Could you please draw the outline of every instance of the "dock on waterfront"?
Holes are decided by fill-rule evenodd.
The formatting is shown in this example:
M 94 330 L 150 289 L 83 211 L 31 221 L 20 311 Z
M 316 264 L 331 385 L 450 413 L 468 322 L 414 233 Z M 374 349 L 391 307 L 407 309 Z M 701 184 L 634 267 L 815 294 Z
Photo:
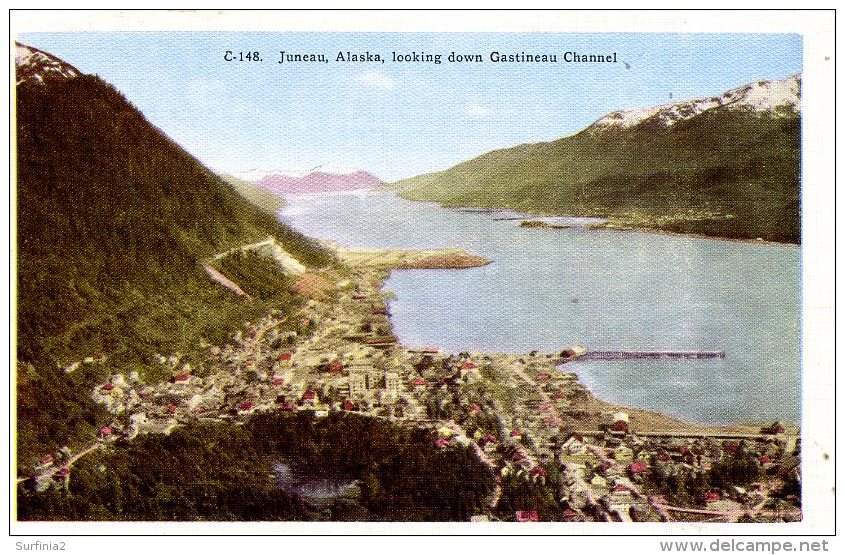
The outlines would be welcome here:
M 700 359 L 725 358 L 725 352 L 721 350 L 715 351 L 631 351 L 611 350 L 609 351 L 588 351 L 579 358 L 599 360 L 640 359 Z
M 725 352 L 721 350 L 681 351 L 666 350 L 656 351 L 599 350 L 593 351 L 588 351 L 571 358 L 565 358 L 558 361 L 558 365 L 575 360 L 625 360 L 648 359 L 658 360 L 665 359 L 720 359 L 725 358 Z

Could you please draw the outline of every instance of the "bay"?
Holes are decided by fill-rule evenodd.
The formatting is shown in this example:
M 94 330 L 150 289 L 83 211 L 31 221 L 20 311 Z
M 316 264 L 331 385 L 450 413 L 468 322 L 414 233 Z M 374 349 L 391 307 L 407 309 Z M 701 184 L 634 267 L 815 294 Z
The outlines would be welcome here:
M 567 365 L 591 391 L 603 399 L 667 413 L 696 422 L 722 424 L 783 420 L 798 423 L 800 411 L 799 300 L 800 249 L 794 245 L 751 243 L 632 231 L 590 230 L 579 226 L 594 220 L 556 217 L 555 222 L 573 225 L 570 229 L 521 228 L 514 212 L 452 209 L 398 198 L 388 190 L 289 196 L 280 218 L 302 232 L 348 246 L 406 248 L 458 247 L 494 260 L 489 266 L 462 270 L 395 270 L 384 286 L 399 297 L 390 306 L 395 333 L 406 346 L 436 345 L 445 351 L 524 352 L 556 352 L 575 344 L 591 349 L 660 350 L 725 350 L 725 359 L 705 360 L 582 361 Z

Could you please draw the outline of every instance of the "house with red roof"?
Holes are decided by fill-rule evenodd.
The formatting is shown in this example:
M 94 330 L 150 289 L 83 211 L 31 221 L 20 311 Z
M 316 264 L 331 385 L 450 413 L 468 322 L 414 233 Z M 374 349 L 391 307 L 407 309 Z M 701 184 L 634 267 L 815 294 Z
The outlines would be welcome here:
M 723 444 L 723 451 L 724 451 L 731 454 L 736 454 L 739 450 L 739 446 L 737 443 L 728 441 L 724 443 Z
M 108 393 L 114 390 L 114 386 L 112 383 L 108 383 L 101 386 L 100 391 L 104 393 Z
M 434 443 L 437 448 L 446 448 L 451 446 L 451 442 L 447 439 L 442 437 L 438 437 L 435 441 Z
M 479 413 L 483 409 L 477 404 L 474 403 L 469 406 L 468 411 L 470 415 Z
M 647 463 L 643 461 L 633 461 L 628 465 L 627 470 L 630 475 L 635 476 L 643 474 L 648 473 L 649 467 Z
M 98 431 L 98 436 L 103 439 L 107 439 L 111 437 L 113 432 L 111 428 L 108 426 L 102 426 Z
M 567 507 L 563 513 L 563 520 L 570 522 L 575 521 L 579 521 L 583 520 L 582 515 L 577 511 L 571 507 Z
M 301 400 L 302 404 L 313 406 L 318 404 L 318 396 L 314 390 L 308 390 L 303 393 Z
M 175 384 L 178 383 L 185 383 L 190 380 L 191 374 L 186 372 L 171 376 L 171 382 Z
M 469 372 L 478 372 L 478 365 L 471 361 L 466 361 L 460 365 L 459 369 L 462 375 L 464 375 Z
M 284 384 L 284 378 L 283 378 L 279 376 L 274 376 L 272 379 L 272 384 L 275 386 L 283 386 Z
M 290 367 L 292 364 L 292 353 L 288 352 L 282 352 L 277 359 L 278 365 L 281 367 Z
M 721 494 L 716 491 L 709 491 L 704 496 L 704 503 L 711 503 L 717 502 L 721 500 Z
M 537 465 L 532 468 L 529 474 L 532 479 L 536 482 L 544 483 L 547 476 L 545 469 L 541 466 Z
M 167 412 L 170 414 L 175 414 L 177 411 L 177 407 L 174 403 L 169 403 L 166 407 Z
M 611 432 L 626 433 L 629 431 L 629 418 L 627 413 L 619 412 L 613 415 L 612 423 L 609 428 Z
M 341 361 L 335 360 L 328 364 L 328 370 L 331 374 L 336 375 L 340 374 L 343 371 L 344 367 Z
M 351 401 L 347 399 L 347 400 L 344 401 L 343 408 L 346 411 L 353 411 L 357 410 L 357 408 L 355 404 Z
M 762 429 L 762 433 L 776 435 L 785 433 L 785 427 L 778 421 L 777 421 L 767 427 Z
M 523 434 L 521 431 L 515 429 L 510 432 L 510 436 L 511 440 L 516 441 L 521 441 Z
M 515 512 L 515 518 L 516 522 L 539 522 L 539 516 L 538 511 L 534 510 L 520 510 Z
M 237 408 L 238 408 L 238 413 L 241 414 L 252 412 L 255 408 L 253 403 L 249 401 L 244 401 L 239 404 Z

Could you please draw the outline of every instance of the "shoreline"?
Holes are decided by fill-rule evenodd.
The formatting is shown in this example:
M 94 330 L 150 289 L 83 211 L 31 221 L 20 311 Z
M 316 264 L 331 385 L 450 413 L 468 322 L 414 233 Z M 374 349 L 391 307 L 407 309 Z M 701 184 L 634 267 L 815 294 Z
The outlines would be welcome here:
M 647 423 L 648 432 L 659 431 L 663 432 L 712 434 L 729 433 L 748 434 L 758 432 L 764 426 L 771 423 L 738 422 L 729 424 L 712 424 L 690 421 L 666 412 L 612 402 L 599 397 L 596 393 L 589 389 L 576 376 L 576 383 L 590 396 L 584 403 L 584 409 L 606 413 L 624 411 L 628 413 L 633 420 Z M 523 353 L 509 353 L 487 352 L 483 351 L 471 354 L 489 357 L 514 357 L 527 356 Z M 387 273 L 378 285 L 380 290 L 393 270 L 414 269 L 404 266 L 386 267 Z M 559 370 L 577 375 L 574 371 L 568 370 L 564 366 L 554 366 Z M 789 428 L 799 429 L 799 425 L 790 422 L 783 422 Z M 399 348 L 406 351 L 411 350 L 410 346 L 398 343 Z M 389 316 L 390 332 L 393 333 L 393 323 Z M 583 423 L 594 422 L 596 418 L 589 418 Z M 576 358 L 569 362 L 578 362 Z M 447 353 L 451 356 L 457 353 Z
M 587 388 L 575 374 L 558 364 L 562 357 L 577 361 L 577 356 L 547 353 L 442 352 L 434 346 L 415 348 L 403 345 L 393 334 L 389 298 L 381 289 L 392 271 L 419 267 L 466 268 L 492 263 L 487 259 L 456 249 L 409 250 L 391 249 L 348 249 L 332 244 L 343 267 L 312 269 L 301 278 L 312 277 L 315 287 L 303 287 L 304 307 L 288 315 L 275 310 L 233 334 L 226 345 L 206 345 L 205 370 L 196 373 L 176 353 L 159 361 L 174 374 L 170 381 L 146 384 L 136 376 L 117 373 L 90 393 L 112 416 L 112 421 L 100 428 L 97 440 L 84 450 L 37 468 L 31 478 L 36 491 L 68 484 L 73 461 L 122 437 L 129 441 L 141 434 L 169 434 L 174 428 L 205 422 L 239 425 L 254 415 L 306 410 L 316 419 L 347 412 L 427 430 L 436 438 L 431 449 L 443 450 L 462 446 L 473 451 L 493 472 L 497 489 L 485 512 L 499 513 L 498 499 L 510 474 L 545 485 L 546 468 L 553 466 L 566 477 L 566 491 L 594 499 L 610 500 L 609 486 L 624 486 L 656 511 L 661 503 L 640 493 L 632 469 L 662 456 L 693 448 L 699 460 L 683 459 L 692 469 L 704 470 L 719 462 L 721 451 L 744 445 L 756 450 L 792 453 L 800 438 L 800 427 L 789 424 L 772 433 L 753 423 L 718 426 L 698 424 L 665 413 L 604 401 Z M 609 520 L 601 505 L 580 502 L 574 509 L 593 520 Z M 305 334 L 296 333 L 281 326 L 289 321 Z M 594 478 L 585 483 L 586 462 Z
M 351 248 L 331 241 L 321 240 L 321 242 L 333 250 L 341 260 L 353 267 L 363 267 L 378 268 L 386 272 L 379 282 L 377 290 L 381 290 L 393 270 L 424 269 L 465 269 L 484 266 L 495 262 L 482 256 L 468 253 L 462 249 L 448 247 L 433 249 Z M 576 378 L 578 385 L 591 396 L 586 404 L 587 408 L 609 412 L 625 411 L 634 418 L 648 423 L 650 431 L 655 431 L 654 427 L 659 427 L 660 431 L 700 433 L 704 434 L 735 433 L 751 433 L 770 423 L 742 422 L 727 424 L 712 424 L 690 421 L 666 412 L 612 402 L 599 397 Z M 486 356 L 524 356 L 524 353 L 504 353 L 483 351 L 475 354 Z M 428 264 L 419 262 L 438 258 L 442 256 L 443 260 L 453 264 Z M 801 426 L 797 423 L 781 421 L 790 429 L 798 430 Z M 406 352 L 413 348 L 398 342 L 398 347 Z M 394 333 L 392 320 L 388 317 L 390 335 Z M 615 231 L 625 231 L 619 228 L 597 228 Z M 685 235 L 666 231 L 665 234 Z M 566 365 L 557 367 L 566 371 Z M 719 240 L 736 241 L 732 239 L 715 239 Z M 577 362 L 576 358 L 568 362 Z M 656 233 L 664 233 L 658 229 Z M 735 240 L 739 242 L 747 242 L 743 240 Z
M 593 231 L 630 231 L 644 233 L 682 237 L 688 237 L 718 241 L 749 244 L 788 246 L 800 248 L 802 243 L 795 243 L 783 241 L 777 241 L 737 238 L 716 236 L 693 232 L 687 233 L 668 230 L 657 228 L 630 226 L 622 224 L 614 224 L 609 221 L 610 225 L 605 225 L 585 226 L 585 229 Z
M 482 213 L 500 211 L 511 211 L 526 214 L 525 221 L 534 218 L 600 218 L 608 221 L 602 224 L 588 224 L 579 228 L 590 231 L 598 230 L 627 231 L 683 237 L 752 244 L 792 246 L 800 248 L 801 244 L 788 241 L 781 241 L 761 240 L 749 238 L 727 237 L 696 232 L 680 232 L 654 227 L 632 225 L 604 216 L 581 215 L 537 212 L 507 207 L 486 207 L 465 204 L 451 205 L 435 200 L 418 199 L 402 196 L 397 189 L 387 187 L 383 189 L 371 189 L 375 190 L 390 190 L 398 197 L 413 202 L 430 202 L 437 203 L 441 208 L 449 210 L 462 210 Z M 580 226 L 571 226 L 572 229 Z M 538 229 L 544 228 L 538 225 Z

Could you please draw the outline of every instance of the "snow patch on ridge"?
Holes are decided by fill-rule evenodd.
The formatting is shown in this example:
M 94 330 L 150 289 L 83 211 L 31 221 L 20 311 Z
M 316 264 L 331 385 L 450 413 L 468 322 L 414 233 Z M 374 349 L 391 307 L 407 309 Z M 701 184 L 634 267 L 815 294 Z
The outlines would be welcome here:
M 737 110 L 767 113 L 776 117 L 800 113 L 800 101 L 801 74 L 781 80 L 762 80 L 730 90 L 717 97 L 702 97 L 655 107 L 614 111 L 599 119 L 587 129 L 594 133 L 610 129 L 627 129 L 654 118 L 663 126 L 668 127 L 679 121 L 687 120 L 713 108 L 724 107 L 729 110 Z
M 42 84 L 51 79 L 70 79 L 80 76 L 81 72 L 71 65 L 50 54 L 29 46 L 16 42 L 15 62 L 16 70 L 16 85 L 26 82 L 35 82 Z

